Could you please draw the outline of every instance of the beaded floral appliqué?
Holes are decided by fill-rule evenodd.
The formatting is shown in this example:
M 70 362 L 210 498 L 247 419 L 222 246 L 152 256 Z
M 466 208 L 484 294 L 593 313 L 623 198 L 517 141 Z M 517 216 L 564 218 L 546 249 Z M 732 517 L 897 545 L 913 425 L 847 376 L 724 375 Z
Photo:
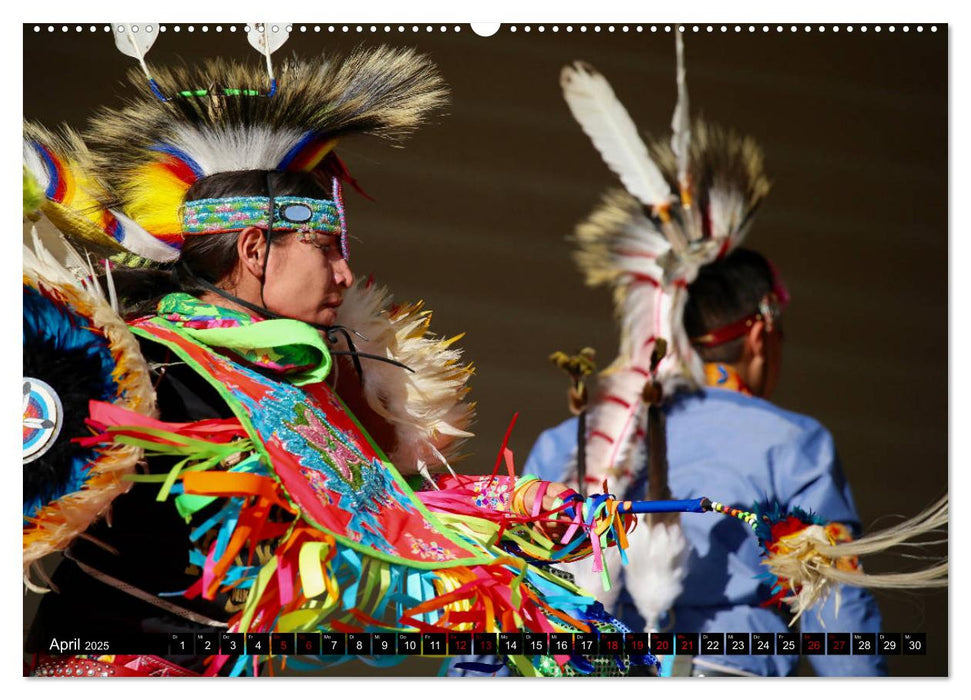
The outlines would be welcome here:
M 474 501 L 475 507 L 503 511 L 508 510 L 508 505 L 511 498 L 511 490 L 509 485 L 498 479 L 487 479 L 485 480 L 477 481 L 472 485 L 475 493 Z
M 405 537 L 409 540 L 412 553 L 417 554 L 424 559 L 436 561 L 446 561 L 449 557 L 447 550 L 437 543 L 433 541 L 427 542 L 421 538 L 416 537 L 410 533 L 405 533 Z

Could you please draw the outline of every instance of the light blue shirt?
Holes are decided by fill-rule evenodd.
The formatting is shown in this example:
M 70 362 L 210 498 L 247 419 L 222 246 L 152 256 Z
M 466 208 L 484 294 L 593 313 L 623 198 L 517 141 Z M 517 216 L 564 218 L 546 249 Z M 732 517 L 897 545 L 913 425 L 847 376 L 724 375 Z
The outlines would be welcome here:
M 674 499 L 708 498 L 746 511 L 756 501 L 771 500 L 813 511 L 825 520 L 844 523 L 858 536 L 860 521 L 829 432 L 812 418 L 785 411 L 766 401 L 724 389 L 709 388 L 697 393 L 677 397 L 667 411 L 669 485 Z M 764 572 L 758 543 L 750 528 L 736 519 L 712 514 L 682 514 L 681 521 L 690 551 L 683 591 L 674 604 L 673 632 L 792 632 L 778 611 L 760 606 L 770 595 L 768 584 L 757 576 Z M 882 621 L 874 599 L 864 588 L 842 587 L 839 613 L 836 617 L 833 597 L 819 610 L 807 611 L 799 621 L 802 632 L 879 632 Z M 523 470 L 550 481 L 561 481 L 576 445 L 576 418 L 540 434 Z M 818 675 L 837 676 L 885 675 L 885 660 L 879 656 L 810 656 L 814 668 Z M 795 672 L 798 656 L 725 656 L 704 656 L 707 661 L 760 675 L 785 676 Z M 625 588 L 613 613 L 636 631 L 645 626 Z M 624 497 L 634 499 L 644 498 L 646 473 L 644 468 Z

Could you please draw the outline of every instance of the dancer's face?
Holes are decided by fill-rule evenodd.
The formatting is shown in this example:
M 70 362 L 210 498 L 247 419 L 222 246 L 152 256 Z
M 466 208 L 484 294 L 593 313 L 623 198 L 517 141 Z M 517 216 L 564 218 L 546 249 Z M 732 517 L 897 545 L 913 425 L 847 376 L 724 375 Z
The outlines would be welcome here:
M 342 302 L 344 293 L 353 283 L 354 278 L 347 261 L 341 256 L 338 236 L 320 233 L 308 235 L 297 233 L 275 234 L 267 254 L 265 232 L 257 228 L 247 228 L 240 234 L 237 245 L 240 262 L 240 279 L 236 294 L 250 303 L 260 305 L 281 316 L 319 325 L 331 325 L 335 322 L 338 308 Z
M 344 293 L 353 283 L 353 274 L 347 261 L 342 257 L 337 236 L 328 234 L 292 234 L 274 238 L 271 246 L 263 290 L 263 298 L 268 309 L 282 316 L 321 325 L 331 325 L 335 322 L 338 308 L 342 302 Z

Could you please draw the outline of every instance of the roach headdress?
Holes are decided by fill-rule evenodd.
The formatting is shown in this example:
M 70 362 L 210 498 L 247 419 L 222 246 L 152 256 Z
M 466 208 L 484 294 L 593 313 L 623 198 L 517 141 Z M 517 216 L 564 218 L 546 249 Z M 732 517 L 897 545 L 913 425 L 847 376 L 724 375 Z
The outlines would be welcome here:
M 312 174 L 330 198 L 296 202 L 278 196 L 270 224 L 277 230 L 321 230 L 340 235 L 343 253 L 346 258 L 346 224 L 341 197 L 342 182 L 353 182 L 334 150 L 339 139 L 354 134 L 371 134 L 398 140 L 418 125 L 429 111 L 443 104 L 447 92 L 433 64 L 415 51 L 383 48 L 356 51 L 345 58 L 284 62 L 276 74 L 261 67 L 220 59 L 193 66 L 153 70 L 148 81 L 137 69 L 129 76 L 135 94 L 122 109 L 105 109 L 93 119 L 85 139 L 91 146 L 91 170 L 100 174 L 103 188 L 114 196 L 117 207 L 154 237 L 177 250 L 186 236 L 240 230 L 251 225 L 268 225 L 269 197 L 234 197 L 186 201 L 191 186 L 213 175 L 240 171 L 299 172 Z M 287 214 L 287 206 L 300 205 L 298 218 Z

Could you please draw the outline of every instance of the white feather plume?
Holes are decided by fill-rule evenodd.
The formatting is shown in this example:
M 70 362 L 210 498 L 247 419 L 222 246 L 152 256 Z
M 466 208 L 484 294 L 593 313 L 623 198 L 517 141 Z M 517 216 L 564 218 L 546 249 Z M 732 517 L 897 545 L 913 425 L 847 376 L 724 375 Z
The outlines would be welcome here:
M 560 83 L 567 103 L 574 117 L 594 144 L 606 163 L 618 176 L 627 190 L 644 204 L 650 206 L 662 206 L 668 204 L 672 198 L 669 184 L 651 158 L 645 145 L 627 111 L 617 98 L 609 84 L 601 74 L 588 65 L 579 62 L 562 70 Z
M 365 397 L 370 408 L 391 423 L 395 427 L 396 446 L 389 456 L 400 473 L 426 473 L 431 465 L 450 469 L 449 458 L 454 460 L 458 447 L 473 434 L 467 431 L 474 417 L 474 405 L 464 400 L 472 367 L 460 365 L 461 351 L 450 346 L 458 337 L 446 340 L 434 337 L 427 331 L 431 313 L 419 304 L 390 306 L 390 293 L 384 288 L 362 281 L 348 291 L 339 310 L 336 323 L 362 333 L 368 340 L 355 339 L 357 350 L 397 360 L 411 368 L 414 373 L 387 363 L 364 361 Z
M 254 125 L 245 127 L 199 128 L 187 125 L 180 125 L 175 128 L 170 141 L 173 146 L 190 154 L 205 174 L 242 170 L 276 170 L 283 159 L 304 134 L 296 129 Z
M 121 53 L 130 57 L 137 59 L 147 78 L 152 78 L 144 58 L 157 39 L 159 32 L 158 24 L 112 24 L 112 30 L 116 46 Z
M 685 575 L 688 544 L 678 520 L 673 522 L 658 522 L 649 526 L 642 515 L 641 522 L 628 536 L 628 564 L 625 570 L 625 584 L 639 612 L 646 622 L 647 631 L 658 629 L 659 620 L 671 607 L 684 588 L 682 584 Z

